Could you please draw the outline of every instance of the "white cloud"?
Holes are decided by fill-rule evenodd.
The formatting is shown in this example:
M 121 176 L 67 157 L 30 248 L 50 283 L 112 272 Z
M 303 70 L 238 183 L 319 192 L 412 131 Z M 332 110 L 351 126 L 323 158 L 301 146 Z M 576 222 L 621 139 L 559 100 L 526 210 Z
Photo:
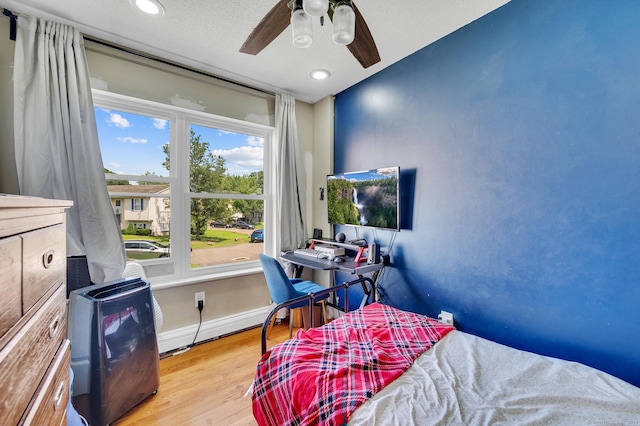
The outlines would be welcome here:
M 225 158 L 228 163 L 232 163 L 243 168 L 252 169 L 252 171 L 261 170 L 263 165 L 264 150 L 262 147 L 248 146 L 244 146 L 231 149 L 232 150 L 214 150 L 211 152 L 215 155 L 219 155 Z
M 155 118 L 153 120 L 153 126 L 158 129 L 165 129 L 167 124 L 168 120 Z
M 143 138 L 123 137 L 118 137 L 117 140 L 122 142 L 135 144 L 142 143 L 140 144 L 145 144 L 149 141 L 148 140 Z
M 395 167 L 391 167 L 389 168 L 385 168 L 377 169 L 377 173 L 378 175 L 382 175 L 384 177 L 393 176 L 397 174 L 397 168 Z
M 127 128 L 132 126 L 132 125 L 127 119 L 123 117 L 119 114 L 113 113 L 106 119 L 107 123 L 114 125 L 117 127 L 122 128 Z
M 249 146 L 263 147 L 264 145 L 264 138 L 259 137 L 255 136 L 248 136 L 247 138 L 247 142 Z
M 120 165 L 122 164 L 115 162 L 110 162 L 109 164 L 109 168 L 112 169 L 116 169 L 122 166 Z

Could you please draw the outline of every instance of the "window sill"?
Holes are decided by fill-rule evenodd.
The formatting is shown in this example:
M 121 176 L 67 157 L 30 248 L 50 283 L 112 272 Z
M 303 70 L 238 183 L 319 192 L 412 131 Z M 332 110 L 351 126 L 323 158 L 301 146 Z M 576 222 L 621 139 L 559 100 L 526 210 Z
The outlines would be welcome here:
M 195 276 L 172 279 L 164 281 L 158 281 L 156 277 L 152 280 L 154 281 L 151 285 L 152 290 L 159 290 L 190 285 L 195 284 L 232 278 L 243 276 L 258 274 L 262 274 L 264 270 L 259 266 L 247 268 L 227 271 Z

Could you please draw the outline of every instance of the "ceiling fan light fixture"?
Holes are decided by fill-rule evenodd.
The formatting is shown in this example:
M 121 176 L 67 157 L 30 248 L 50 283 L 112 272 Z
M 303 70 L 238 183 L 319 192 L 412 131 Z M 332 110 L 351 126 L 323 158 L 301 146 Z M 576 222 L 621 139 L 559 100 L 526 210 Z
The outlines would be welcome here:
M 161 3 L 156 0 L 130 0 L 130 3 L 140 11 L 146 14 L 154 16 L 163 16 L 165 11 L 165 10 Z
M 320 17 L 327 13 L 329 5 L 329 0 L 303 0 L 303 9 L 308 15 L 316 17 Z
M 338 44 L 345 45 L 352 43 L 355 37 L 355 13 L 350 3 L 351 2 L 342 2 L 334 9 L 333 20 L 333 41 Z
M 311 17 L 301 8 L 292 11 L 290 23 L 292 28 L 293 45 L 299 48 L 306 48 L 312 45 L 313 37 Z

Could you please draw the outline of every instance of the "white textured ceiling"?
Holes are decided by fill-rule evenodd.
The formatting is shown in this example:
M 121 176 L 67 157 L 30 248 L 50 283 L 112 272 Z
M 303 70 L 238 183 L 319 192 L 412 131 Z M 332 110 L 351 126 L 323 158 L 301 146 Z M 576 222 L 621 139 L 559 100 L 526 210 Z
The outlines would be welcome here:
M 26 13 L 71 24 L 87 35 L 140 51 L 245 84 L 273 92 L 285 90 L 292 93 L 298 99 L 312 104 L 328 95 L 336 94 L 508 2 L 508 0 L 405 0 L 401 1 L 361 0 L 354 1 L 369 26 L 382 61 L 364 70 L 345 47 L 334 44 L 331 39 L 331 25 L 328 18 L 322 28 L 318 19 L 314 20 L 314 42 L 308 49 L 299 49 L 292 46 L 290 27 L 256 56 L 239 53 L 239 49 L 252 30 L 269 10 L 276 4 L 276 0 L 160 0 L 166 10 L 164 16 L 157 18 L 146 16 L 136 11 L 127 0 L 0 0 L 0 4 L 15 13 Z M 327 81 L 312 81 L 308 75 L 316 68 L 328 69 L 332 75 Z

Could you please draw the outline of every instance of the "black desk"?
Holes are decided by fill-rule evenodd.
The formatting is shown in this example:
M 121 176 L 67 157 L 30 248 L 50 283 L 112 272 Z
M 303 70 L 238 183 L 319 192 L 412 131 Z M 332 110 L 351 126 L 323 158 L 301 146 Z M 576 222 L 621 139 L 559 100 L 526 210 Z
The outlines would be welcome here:
M 322 259 L 316 259 L 306 256 L 296 255 L 292 250 L 281 255 L 281 259 L 290 262 L 295 265 L 295 276 L 300 277 L 304 268 L 308 268 L 316 270 L 338 271 L 359 276 L 358 278 L 349 282 L 353 284 L 361 283 L 364 294 L 360 307 L 364 306 L 372 294 L 375 301 L 376 288 L 375 288 L 378 275 L 384 266 L 384 263 L 370 264 L 363 262 L 355 262 L 353 257 L 342 256 L 346 260 L 343 262 L 336 262 L 332 260 Z M 329 306 L 342 310 L 342 308 L 331 302 Z M 363 275 L 367 273 L 372 273 L 371 279 Z

